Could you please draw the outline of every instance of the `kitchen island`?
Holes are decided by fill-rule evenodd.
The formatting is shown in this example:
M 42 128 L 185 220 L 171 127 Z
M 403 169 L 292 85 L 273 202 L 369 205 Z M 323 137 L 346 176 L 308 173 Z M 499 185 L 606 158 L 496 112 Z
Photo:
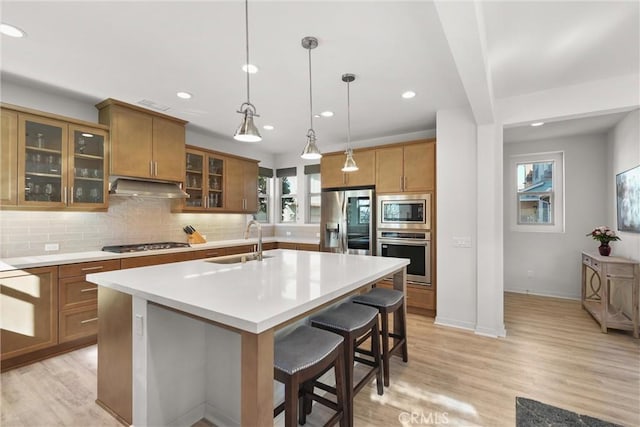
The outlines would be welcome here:
M 224 258 L 192 261 L 87 275 L 87 280 L 99 284 L 98 383 L 98 402 L 123 421 L 137 425 L 164 425 L 191 424 L 204 417 L 219 425 L 263 426 L 273 424 L 274 391 L 273 376 L 273 342 L 275 333 L 297 322 L 303 322 L 306 316 L 386 277 L 393 276 L 394 288 L 406 292 L 406 259 L 283 250 L 265 251 L 263 261 L 235 262 L 240 260 Z

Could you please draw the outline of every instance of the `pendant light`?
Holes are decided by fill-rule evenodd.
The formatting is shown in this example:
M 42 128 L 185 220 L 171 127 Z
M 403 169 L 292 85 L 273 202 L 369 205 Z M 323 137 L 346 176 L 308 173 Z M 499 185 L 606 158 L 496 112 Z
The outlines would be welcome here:
M 302 47 L 308 50 L 309 74 L 309 89 L 310 111 L 310 127 L 306 135 L 307 141 L 301 156 L 304 159 L 320 159 L 322 155 L 316 144 L 316 137 L 315 132 L 313 129 L 313 114 L 312 91 L 311 57 L 311 50 L 318 46 L 318 40 L 314 37 L 307 36 L 302 39 Z
M 247 101 L 243 103 L 237 112 L 243 115 L 243 120 L 234 135 L 234 140 L 245 142 L 257 142 L 263 140 L 253 121 L 253 117 L 260 117 L 256 113 L 255 106 L 250 101 L 250 74 L 247 69 L 246 73 Z M 248 12 L 248 0 L 245 0 L 245 26 L 246 48 L 246 60 L 247 68 L 249 65 L 249 35 Z
M 346 157 L 344 165 L 342 169 L 343 172 L 353 172 L 359 169 L 353 157 L 353 151 L 351 147 L 350 122 L 350 83 L 355 80 L 355 75 L 348 73 L 342 75 L 342 81 L 347 83 L 347 144 Z

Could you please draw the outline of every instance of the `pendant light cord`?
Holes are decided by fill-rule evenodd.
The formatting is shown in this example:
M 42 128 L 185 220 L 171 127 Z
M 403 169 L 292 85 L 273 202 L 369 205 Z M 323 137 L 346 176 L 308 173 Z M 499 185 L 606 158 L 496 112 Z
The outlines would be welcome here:
M 312 107 L 313 103 L 312 92 L 312 78 L 311 57 L 311 49 L 308 49 L 308 53 L 309 73 L 309 89 L 310 111 L 310 130 L 314 131 L 313 130 L 313 112 Z
M 247 103 L 250 104 L 250 85 L 249 66 L 250 62 L 249 61 L 249 39 L 248 8 L 248 0 L 245 0 L 245 29 L 246 51 L 246 75 L 247 97 Z
M 351 140 L 350 131 L 350 82 L 347 82 L 347 101 L 348 109 L 347 113 L 348 121 L 348 131 L 347 135 L 348 139 L 348 148 L 350 151 L 351 147 L 351 143 L 350 145 Z

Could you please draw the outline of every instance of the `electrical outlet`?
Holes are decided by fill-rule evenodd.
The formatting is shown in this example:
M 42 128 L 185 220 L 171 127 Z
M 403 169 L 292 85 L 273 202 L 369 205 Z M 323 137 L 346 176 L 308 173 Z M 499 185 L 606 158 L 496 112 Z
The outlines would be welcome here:
M 316 233 L 316 237 L 319 238 L 320 237 L 320 233 Z
M 471 248 L 472 244 L 471 243 L 471 237 L 453 237 L 453 246 L 459 248 Z
M 291 236 L 291 232 L 289 231 L 287 231 L 286 234 L 286 236 Z
M 47 243 L 46 245 L 45 243 L 44 250 L 47 251 L 58 251 L 59 249 L 59 244 L 57 243 Z

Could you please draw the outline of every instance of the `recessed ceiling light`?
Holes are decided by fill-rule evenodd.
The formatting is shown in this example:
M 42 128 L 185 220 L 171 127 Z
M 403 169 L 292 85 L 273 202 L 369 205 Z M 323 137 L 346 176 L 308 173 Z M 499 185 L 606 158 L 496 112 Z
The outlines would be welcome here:
M 84 137 L 94 137 L 94 135 L 89 133 L 82 133 L 81 135 Z
M 263 129 L 268 130 L 274 130 L 274 126 L 270 125 L 265 125 L 264 124 Z
M 314 114 L 313 117 L 316 118 L 320 118 L 321 117 L 320 114 Z
M 325 111 L 320 113 L 320 115 L 323 117 L 330 117 L 334 116 L 334 113 L 331 111 Z
M 179 98 L 184 99 L 188 99 L 192 98 L 192 94 L 188 92 L 184 92 L 180 91 L 182 92 L 177 92 L 176 94 Z
M 258 67 L 252 64 L 246 64 L 242 66 L 242 70 L 245 72 L 247 72 L 250 74 L 254 74 L 258 72 Z
M 531 123 L 530 126 L 535 127 L 541 126 L 545 124 L 545 122 L 533 122 L 535 123 Z
M 416 93 L 412 91 L 406 91 L 400 96 L 405 99 L 409 99 L 415 97 L 416 95 Z
M 16 38 L 20 38 L 25 37 L 26 33 L 22 30 L 14 26 L 5 23 L 1 23 L 0 26 L 0 33 L 1 33 L 8 36 Z

